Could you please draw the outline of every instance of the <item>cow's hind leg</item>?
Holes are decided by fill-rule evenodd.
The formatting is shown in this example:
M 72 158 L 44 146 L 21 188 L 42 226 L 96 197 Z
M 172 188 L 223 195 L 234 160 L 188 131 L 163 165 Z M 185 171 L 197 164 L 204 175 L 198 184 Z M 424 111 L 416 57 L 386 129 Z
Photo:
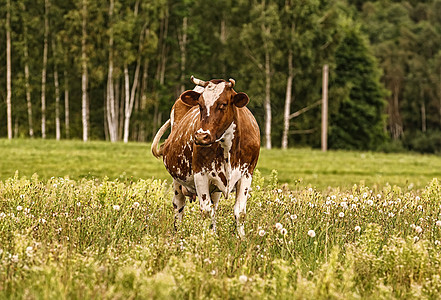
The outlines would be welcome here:
M 234 207 L 234 214 L 236 219 L 238 234 L 240 238 L 245 237 L 244 225 L 246 213 L 246 205 L 250 190 L 252 178 L 251 175 L 247 174 L 240 179 L 237 183 L 236 188 L 236 201 Z
M 184 208 L 185 206 L 185 197 L 182 190 L 182 186 L 175 180 L 173 180 L 173 187 L 174 191 L 173 200 L 173 205 L 175 213 L 175 217 L 174 224 L 176 230 L 177 228 L 177 223 L 179 223 L 182 221 Z

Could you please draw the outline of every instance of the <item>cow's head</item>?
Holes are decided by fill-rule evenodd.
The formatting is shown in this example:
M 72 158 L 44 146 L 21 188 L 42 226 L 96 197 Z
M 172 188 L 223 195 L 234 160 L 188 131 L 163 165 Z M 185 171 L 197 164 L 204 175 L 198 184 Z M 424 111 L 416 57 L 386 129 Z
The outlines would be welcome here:
M 200 113 L 200 126 L 194 134 L 195 144 L 203 146 L 209 146 L 214 143 L 222 140 L 225 132 L 233 122 L 236 108 L 244 107 L 249 101 L 248 96 L 244 93 L 236 93 L 233 89 L 235 82 L 232 78 L 228 81 L 216 79 L 208 81 L 204 81 L 197 79 L 192 76 L 192 81 L 197 85 L 204 87 L 203 93 L 199 93 L 195 91 L 189 91 L 185 92 L 181 95 L 181 99 L 186 103 L 190 105 L 199 105 Z

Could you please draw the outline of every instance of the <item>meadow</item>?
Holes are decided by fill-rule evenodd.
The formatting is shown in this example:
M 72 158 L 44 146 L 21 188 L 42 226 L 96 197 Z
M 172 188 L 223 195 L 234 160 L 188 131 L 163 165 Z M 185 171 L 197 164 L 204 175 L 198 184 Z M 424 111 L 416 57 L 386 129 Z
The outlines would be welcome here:
M 246 239 L 237 238 L 232 210 L 234 198 L 221 199 L 217 215 L 218 231 L 209 230 L 209 220 L 202 218 L 197 203 L 187 203 L 184 219 L 176 231 L 173 226 L 170 181 L 161 163 L 150 156 L 148 144 L 112 144 L 101 142 L 82 143 L 78 141 L 0 140 L 0 299 L 367 299 L 439 299 L 441 292 L 441 185 L 441 157 L 416 155 L 351 152 L 321 152 L 308 149 L 262 151 L 247 208 Z

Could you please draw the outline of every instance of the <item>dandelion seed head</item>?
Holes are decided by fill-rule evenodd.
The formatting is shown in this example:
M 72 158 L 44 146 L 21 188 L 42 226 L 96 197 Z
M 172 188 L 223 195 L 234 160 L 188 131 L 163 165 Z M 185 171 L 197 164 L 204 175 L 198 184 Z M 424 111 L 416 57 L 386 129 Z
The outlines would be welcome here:
M 419 237 L 418 236 L 414 236 L 413 238 L 414 242 L 418 242 L 419 241 Z
M 259 230 L 258 234 L 260 234 L 258 235 L 262 237 L 266 234 L 265 230 L 261 229 L 262 230 Z
M 437 246 L 441 245 L 441 242 L 439 240 L 435 240 L 435 245 Z
M 118 205 L 113 205 L 113 210 L 119 211 L 120 210 L 120 206 Z
M 423 230 L 421 226 L 417 226 L 416 225 L 415 230 L 417 233 L 421 233 Z
M 133 205 L 134 208 L 138 208 L 140 206 L 139 202 L 134 202 Z
M 293 220 L 296 220 L 298 218 L 296 214 L 292 214 L 291 216 L 290 214 L 290 218 Z
M 23 209 L 23 207 L 19 205 L 19 206 L 16 207 L 17 211 L 22 211 Z
M 440 228 L 441 224 L 441 220 L 437 220 L 435 223 L 437 227 L 438 225 Z
M 360 232 L 361 231 L 361 227 L 357 225 L 357 226 L 354 227 L 354 229 L 356 232 Z
M 388 215 L 388 217 L 392 217 L 391 218 L 395 216 L 396 215 L 392 212 L 391 211 Z
M 418 197 L 417 195 L 415 198 L 416 201 L 419 201 L 420 199 L 419 195 Z
M 245 275 L 240 275 L 239 277 L 239 281 L 243 284 L 244 284 L 248 281 L 248 277 Z
M 7 215 L 3 212 L 0 213 L 0 218 L 5 218 L 6 216 Z
M 280 232 L 282 235 L 286 235 L 287 233 L 287 229 L 286 228 L 282 228 L 280 231 Z
M 373 200 L 369 199 L 367 202 L 368 205 L 372 206 L 374 204 Z
M 340 212 L 339 215 L 340 218 L 343 218 L 345 216 L 344 212 Z
M 283 229 L 283 225 L 280 223 L 276 223 L 275 226 L 276 229 L 279 230 Z
M 309 230 L 307 234 L 309 235 L 307 236 L 311 236 L 309 237 L 313 238 L 317 235 L 316 234 L 314 230 Z

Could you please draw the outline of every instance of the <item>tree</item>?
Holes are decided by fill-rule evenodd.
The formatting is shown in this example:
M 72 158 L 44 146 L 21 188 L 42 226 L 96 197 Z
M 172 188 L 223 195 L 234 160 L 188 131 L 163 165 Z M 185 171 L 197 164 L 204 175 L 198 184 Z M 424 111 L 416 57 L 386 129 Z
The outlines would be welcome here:
M 380 72 L 375 59 L 369 51 L 368 45 L 358 28 L 351 27 L 346 33 L 344 38 L 336 51 L 335 58 L 336 67 L 331 86 L 335 89 L 345 90 L 339 103 L 333 103 L 332 114 L 330 118 L 330 127 L 329 142 L 331 148 L 352 149 L 375 150 L 385 141 L 386 137 L 384 130 L 385 126 L 384 119 L 385 98 L 386 94 L 380 82 Z
M 45 0 L 44 28 L 44 33 L 43 56 L 43 65 L 42 69 L 41 90 L 41 130 L 42 138 L 45 139 L 46 137 L 46 87 L 47 71 L 48 49 L 49 25 L 49 14 L 50 4 L 49 0 Z
M 84 142 L 88 141 L 89 126 L 88 117 L 89 113 L 88 96 L 87 90 L 88 86 L 88 77 L 87 54 L 86 50 L 87 36 L 87 16 L 88 12 L 87 7 L 87 0 L 82 0 L 82 27 L 81 50 L 81 57 L 82 79 L 82 114 L 83 136 L 83 140 Z
M 6 86 L 7 94 L 6 98 L 7 108 L 7 125 L 8 139 L 12 139 L 12 103 L 11 98 L 12 98 L 11 75 L 11 35 L 11 4 L 10 0 L 7 0 L 6 15 L 6 70 L 7 74 L 6 75 Z

